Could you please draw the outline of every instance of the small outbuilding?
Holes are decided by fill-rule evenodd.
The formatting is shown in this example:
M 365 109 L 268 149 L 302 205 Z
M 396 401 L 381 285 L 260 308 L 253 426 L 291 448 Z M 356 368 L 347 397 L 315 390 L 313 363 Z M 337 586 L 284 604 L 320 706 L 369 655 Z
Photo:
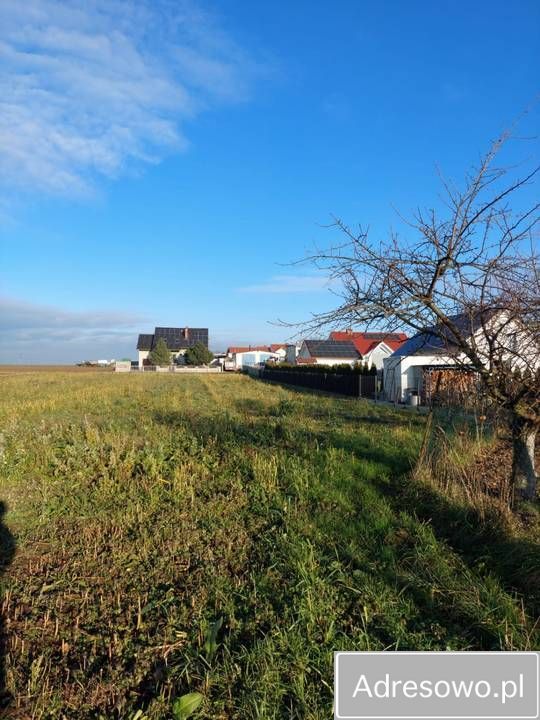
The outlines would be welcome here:
M 263 365 L 265 362 L 270 361 L 278 362 L 283 360 L 285 355 L 284 346 L 275 344 L 277 345 L 245 346 L 232 346 L 227 349 L 224 365 L 224 370 L 241 370 L 245 368 Z
M 431 398 L 437 385 L 443 382 L 446 387 L 453 385 L 475 393 L 477 375 L 466 356 L 455 344 L 450 332 L 442 326 L 431 326 L 405 342 L 390 356 L 384 359 L 384 391 L 388 400 L 395 402 L 406 402 L 412 393 L 425 401 Z M 488 338 L 496 338 L 495 342 L 510 366 L 519 367 L 525 362 L 538 367 L 538 352 L 526 328 L 502 311 L 487 309 L 482 311 L 472 311 L 451 316 L 450 321 L 477 351 L 488 365 L 490 355 Z

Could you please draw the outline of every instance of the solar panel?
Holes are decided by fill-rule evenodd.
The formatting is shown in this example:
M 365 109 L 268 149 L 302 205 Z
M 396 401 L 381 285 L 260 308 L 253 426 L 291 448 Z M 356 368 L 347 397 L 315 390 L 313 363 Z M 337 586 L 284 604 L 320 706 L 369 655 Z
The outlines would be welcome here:
M 151 334 L 140 334 L 138 338 L 137 347 L 138 350 L 150 350 L 152 347 L 154 336 Z
M 349 341 L 317 341 L 319 340 L 312 341 L 306 340 L 305 342 L 310 354 L 326 357 L 339 358 L 357 358 L 359 354 L 353 344 Z
M 386 340 L 393 341 L 399 341 L 403 338 L 397 333 L 372 332 L 366 332 L 362 334 L 365 339 L 376 341 L 382 341 Z
M 199 342 L 203 343 L 208 348 L 208 328 L 191 328 L 187 327 L 183 328 L 159 327 L 155 327 L 155 336 L 156 340 L 161 337 L 165 340 L 170 350 L 183 349 L 192 346 Z

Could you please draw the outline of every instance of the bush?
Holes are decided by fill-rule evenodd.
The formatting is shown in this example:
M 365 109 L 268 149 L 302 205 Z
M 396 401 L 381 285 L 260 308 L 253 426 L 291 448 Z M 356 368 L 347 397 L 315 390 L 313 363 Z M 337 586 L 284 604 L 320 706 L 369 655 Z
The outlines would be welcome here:
M 213 359 L 213 354 L 203 343 L 199 342 L 192 347 L 188 348 L 184 356 L 186 364 L 194 366 L 199 365 L 208 365 Z
M 347 364 L 330 365 L 316 364 L 305 364 L 298 365 L 286 363 L 265 363 L 265 370 L 276 371 L 281 371 L 303 373 L 315 373 L 319 374 L 323 373 L 330 374 L 346 375 L 350 374 L 361 375 L 370 375 L 377 374 L 377 370 L 375 366 L 370 369 L 367 368 L 367 364 L 356 363 L 354 366 Z
M 149 362 L 153 365 L 160 366 L 168 366 L 171 362 L 171 354 L 169 350 L 166 342 L 163 338 L 159 338 L 154 349 L 150 352 L 148 358 Z

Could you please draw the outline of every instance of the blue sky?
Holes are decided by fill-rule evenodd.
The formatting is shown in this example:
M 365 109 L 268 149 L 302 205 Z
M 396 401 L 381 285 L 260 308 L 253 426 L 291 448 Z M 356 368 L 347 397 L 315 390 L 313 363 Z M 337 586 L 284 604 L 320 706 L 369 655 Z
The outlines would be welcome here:
M 493 138 L 533 101 L 540 89 L 540 5 L 537 1 L 413 2 L 382 1 L 186 2 L 151 0 L 24 0 L 2 0 L 0 7 L 0 104 L 1 362 L 73 362 L 84 358 L 135 357 L 136 334 L 160 325 L 208 326 L 214 350 L 235 343 L 276 342 L 291 334 L 269 322 L 303 320 L 335 303 L 325 278 L 309 267 L 288 265 L 314 245 L 331 243 L 331 231 L 323 228 L 334 214 L 351 224 L 361 222 L 382 238 L 397 219 L 394 208 L 405 214 L 438 201 L 436 165 L 457 181 Z M 540 113 L 536 104 L 519 127 L 524 136 L 538 132 Z M 508 160 L 524 159 L 524 147 L 518 143 L 509 148 Z

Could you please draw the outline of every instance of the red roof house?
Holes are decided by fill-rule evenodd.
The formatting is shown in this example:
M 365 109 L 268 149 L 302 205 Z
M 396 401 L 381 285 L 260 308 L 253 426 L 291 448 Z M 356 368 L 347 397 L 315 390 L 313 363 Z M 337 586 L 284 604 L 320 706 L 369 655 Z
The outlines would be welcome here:
M 374 364 L 378 369 L 382 369 L 382 362 L 384 357 L 388 356 L 397 350 L 408 338 L 405 333 L 371 332 L 358 332 L 348 329 L 344 331 L 335 331 L 330 333 L 330 339 L 340 341 L 351 341 L 364 360 L 370 365 Z

